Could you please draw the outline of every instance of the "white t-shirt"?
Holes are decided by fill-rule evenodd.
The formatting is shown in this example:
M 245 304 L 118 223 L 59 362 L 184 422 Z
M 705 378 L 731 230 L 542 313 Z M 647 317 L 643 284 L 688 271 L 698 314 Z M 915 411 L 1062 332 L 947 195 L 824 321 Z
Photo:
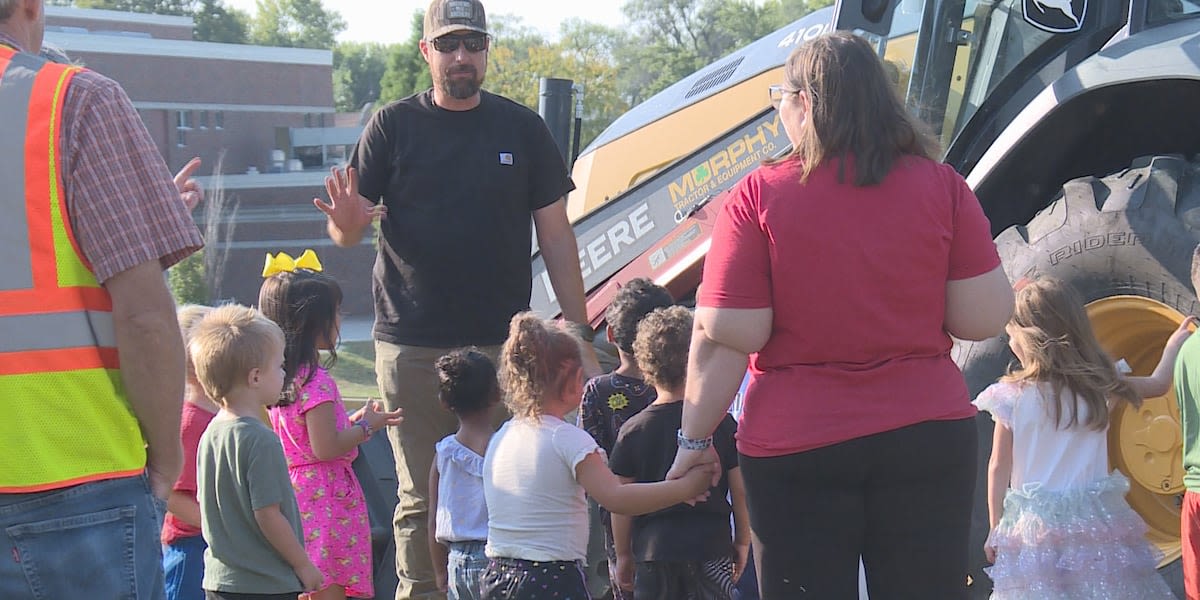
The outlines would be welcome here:
M 1013 432 L 1013 461 L 1010 488 L 1021 489 L 1035 484 L 1045 491 L 1060 491 L 1082 487 L 1108 476 L 1107 431 L 1091 429 L 1081 424 L 1065 429 L 1060 428 L 1053 422 L 1052 386 L 1044 384 L 1001 382 L 992 385 L 979 394 L 975 402 L 980 409 L 991 413 L 995 421 L 1008 427 Z M 1064 400 L 1077 402 L 1079 423 L 1085 423 L 1089 413 L 1086 405 L 1070 389 L 1063 389 Z M 1069 413 L 1064 403 L 1063 413 L 1065 419 Z
M 514 418 L 505 423 L 492 438 L 485 455 L 483 485 L 488 511 L 488 533 L 485 551 L 487 556 L 513 558 L 536 561 L 586 560 L 588 538 L 588 510 L 584 490 L 575 479 L 575 466 L 593 452 L 602 452 L 592 437 L 583 430 L 556 417 L 543 416 L 536 420 Z
M 456 435 L 451 434 L 440 441 L 436 446 L 436 462 L 439 474 L 438 505 L 436 513 L 437 541 L 442 542 L 482 541 L 487 539 L 487 526 L 488 512 L 484 499 L 482 483 L 483 458 L 457 440 Z

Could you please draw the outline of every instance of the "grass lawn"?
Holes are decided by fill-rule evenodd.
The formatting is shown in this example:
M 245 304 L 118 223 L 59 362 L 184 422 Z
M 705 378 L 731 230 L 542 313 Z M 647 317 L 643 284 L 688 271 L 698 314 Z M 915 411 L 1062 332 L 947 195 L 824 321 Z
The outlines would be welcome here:
M 342 397 L 346 399 L 357 399 L 362 400 L 368 398 L 380 399 L 374 368 L 374 345 L 372 341 L 361 341 L 359 342 L 344 342 L 338 350 L 337 361 L 330 373 L 337 383 Z

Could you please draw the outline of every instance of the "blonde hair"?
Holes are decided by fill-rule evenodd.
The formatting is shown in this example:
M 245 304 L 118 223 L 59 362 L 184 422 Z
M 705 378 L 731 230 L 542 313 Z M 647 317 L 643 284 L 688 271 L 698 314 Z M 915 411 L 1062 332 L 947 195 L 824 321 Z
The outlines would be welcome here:
M 1074 289 L 1057 279 L 1047 277 L 1034 280 L 1017 290 L 1015 310 L 1010 324 L 1015 331 L 1024 356 L 1022 364 L 1000 380 L 1015 382 L 1042 382 L 1051 384 L 1053 398 L 1049 408 L 1057 426 L 1063 429 L 1081 425 L 1094 430 L 1105 430 L 1109 421 L 1109 400 L 1122 400 L 1139 407 L 1142 399 L 1117 372 L 1113 361 L 1101 347 L 1088 320 L 1082 299 Z M 1063 389 L 1072 391 L 1088 408 L 1087 418 L 1080 423 L 1078 402 L 1064 402 Z M 1064 404 L 1069 415 L 1063 418 Z
M 849 32 L 839 31 L 821 35 L 801 45 L 789 55 L 784 70 L 786 87 L 806 94 L 810 105 L 810 113 L 790 154 L 771 163 L 794 159 L 801 161 L 801 182 L 806 181 L 811 172 L 828 159 L 835 158 L 844 161 L 849 154 L 855 158 L 854 183 L 857 187 L 879 184 L 890 171 L 896 160 L 903 155 L 914 155 L 937 161 L 940 151 L 939 143 L 927 125 L 911 114 L 902 101 L 883 61 L 866 40 Z M 844 162 L 839 170 L 839 182 L 844 168 Z
M 196 304 L 185 304 L 177 307 L 177 318 L 185 348 L 186 370 L 188 382 L 196 382 L 197 380 L 189 346 L 192 338 L 192 332 L 197 324 L 211 311 L 212 307 Z
M 656 309 L 648 314 L 637 326 L 637 333 L 633 346 L 636 362 L 646 381 L 655 387 L 666 390 L 679 390 L 685 382 L 693 322 L 692 312 L 684 306 L 672 306 Z
M 575 376 L 582 365 L 579 338 L 559 322 L 545 321 L 531 312 L 522 312 L 512 318 L 508 337 L 502 347 L 500 361 L 500 380 L 505 393 L 505 405 L 514 416 L 520 418 L 538 418 L 542 413 L 542 403 L 547 399 L 562 393 L 570 378 Z
M 197 378 L 210 398 L 222 402 L 237 385 L 245 381 L 247 376 L 253 369 L 263 367 L 271 352 L 283 349 L 284 335 L 280 327 L 257 310 L 242 305 L 228 304 L 213 309 L 192 328 L 189 348 Z

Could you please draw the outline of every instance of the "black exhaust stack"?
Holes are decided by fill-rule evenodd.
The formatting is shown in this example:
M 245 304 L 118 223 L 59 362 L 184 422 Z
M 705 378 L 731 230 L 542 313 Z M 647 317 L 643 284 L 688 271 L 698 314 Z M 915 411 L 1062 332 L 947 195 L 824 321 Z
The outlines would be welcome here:
M 539 104 L 538 111 L 546 123 L 565 163 L 570 167 L 570 155 L 573 81 L 568 79 L 548 78 L 541 78 L 539 88 Z

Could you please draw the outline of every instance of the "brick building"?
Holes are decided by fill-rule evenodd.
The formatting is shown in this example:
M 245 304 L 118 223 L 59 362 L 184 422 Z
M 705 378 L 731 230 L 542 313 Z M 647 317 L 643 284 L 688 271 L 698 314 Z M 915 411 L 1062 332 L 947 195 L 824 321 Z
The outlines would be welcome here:
M 212 290 L 214 300 L 233 299 L 246 304 L 255 304 L 265 252 L 286 251 L 295 255 L 305 248 L 315 248 L 330 274 L 338 278 L 345 290 L 344 312 L 354 315 L 371 315 L 369 280 L 375 252 L 372 239 L 353 249 L 335 249 L 325 234 L 324 217 L 311 205 L 311 198 L 324 195 L 323 179 L 330 165 L 341 163 L 362 126 L 335 127 L 332 82 L 332 51 L 212 43 L 192 41 L 193 20 L 183 17 L 46 6 L 47 44 L 65 51 L 72 59 L 119 82 L 127 91 L 169 167 L 175 171 L 196 155 L 205 161 L 200 173 L 210 198 L 197 211 L 197 222 L 206 233 L 208 258 L 222 264 Z

